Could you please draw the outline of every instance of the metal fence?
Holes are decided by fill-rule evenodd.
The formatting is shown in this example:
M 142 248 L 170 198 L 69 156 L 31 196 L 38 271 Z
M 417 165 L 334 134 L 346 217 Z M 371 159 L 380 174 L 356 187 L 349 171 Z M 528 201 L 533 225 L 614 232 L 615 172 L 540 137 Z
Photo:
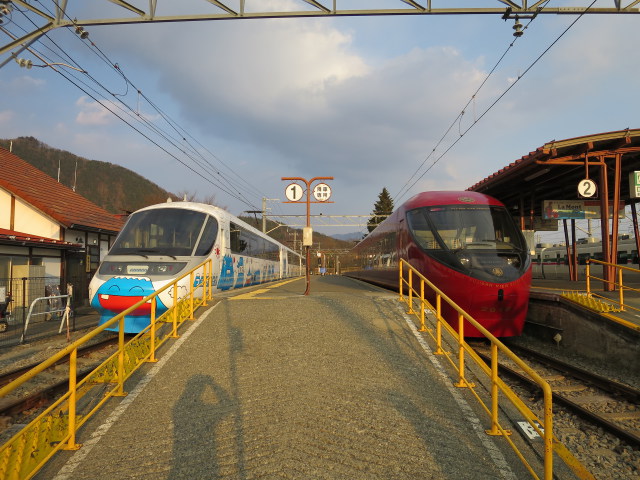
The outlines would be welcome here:
M 22 277 L 24 278 L 0 279 L 0 347 L 13 346 L 35 339 L 60 334 L 63 319 L 70 330 L 75 330 L 75 318 L 73 314 L 72 289 L 71 285 L 59 285 L 59 278 L 39 277 Z

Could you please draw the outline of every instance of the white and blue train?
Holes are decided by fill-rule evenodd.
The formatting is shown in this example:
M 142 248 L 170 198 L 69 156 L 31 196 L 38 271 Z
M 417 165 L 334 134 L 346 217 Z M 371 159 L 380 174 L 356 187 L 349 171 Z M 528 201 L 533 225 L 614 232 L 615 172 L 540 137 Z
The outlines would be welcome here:
M 140 209 L 130 216 L 90 283 L 89 294 L 91 306 L 99 312 L 101 324 L 158 290 L 209 258 L 213 260 L 212 277 L 214 292 L 239 288 L 303 274 L 304 268 L 302 256 L 222 209 L 206 204 L 187 202 L 168 202 Z M 138 333 L 149 325 L 151 305 L 146 303 L 125 318 L 125 333 Z M 173 289 L 169 288 L 158 295 L 157 315 L 164 313 L 173 303 Z M 183 298 L 189 291 L 189 276 L 178 283 L 178 297 Z M 201 285 L 203 272 L 200 268 L 196 273 L 194 284 Z

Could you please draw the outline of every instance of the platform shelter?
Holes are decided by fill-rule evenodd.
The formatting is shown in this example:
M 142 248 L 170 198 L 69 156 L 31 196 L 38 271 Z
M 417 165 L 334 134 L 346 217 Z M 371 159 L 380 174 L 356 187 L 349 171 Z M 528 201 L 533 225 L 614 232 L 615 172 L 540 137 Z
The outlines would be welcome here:
M 600 219 L 601 238 L 610 240 L 603 242 L 603 261 L 614 264 L 616 260 L 619 226 L 619 216 L 612 213 L 623 211 L 628 204 L 631 209 L 637 251 L 640 251 L 640 237 L 637 216 L 637 204 L 640 199 L 640 129 L 627 129 L 613 132 L 595 134 L 558 141 L 552 140 L 472 186 L 468 190 L 487 194 L 501 200 L 512 212 L 517 212 L 522 230 L 539 231 L 558 229 L 560 219 L 564 229 L 570 280 L 577 280 L 577 261 L 576 219 Z M 613 278 L 613 268 L 604 268 L 604 277 L 607 281 Z

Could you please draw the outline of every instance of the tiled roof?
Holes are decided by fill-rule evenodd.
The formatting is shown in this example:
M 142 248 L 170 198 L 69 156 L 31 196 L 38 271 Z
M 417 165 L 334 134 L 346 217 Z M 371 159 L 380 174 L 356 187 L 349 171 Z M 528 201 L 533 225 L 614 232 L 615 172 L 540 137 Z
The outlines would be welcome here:
M 44 173 L 5 149 L 0 147 L 0 186 L 46 214 L 67 228 L 99 230 L 109 233 L 116 233 L 120 231 L 124 223 L 122 218 L 106 211 Z
M 22 244 L 46 247 L 52 247 L 59 248 L 63 247 L 70 248 L 82 248 L 85 246 L 80 243 L 76 243 L 39 236 L 26 233 L 0 228 L 0 243 L 6 242 L 12 244 Z

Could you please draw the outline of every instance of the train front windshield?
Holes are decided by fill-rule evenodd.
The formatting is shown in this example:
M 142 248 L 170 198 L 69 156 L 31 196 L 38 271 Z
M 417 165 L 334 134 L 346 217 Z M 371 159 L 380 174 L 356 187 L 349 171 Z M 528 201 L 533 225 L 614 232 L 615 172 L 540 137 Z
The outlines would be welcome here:
M 131 216 L 110 251 L 109 255 L 136 255 L 203 256 L 210 252 L 216 238 L 218 230 L 218 224 L 216 219 L 201 212 L 189 210 L 168 208 L 141 211 Z
M 476 278 L 493 282 L 505 282 L 512 281 L 520 277 L 529 264 L 526 242 L 506 208 L 498 206 L 454 205 L 444 206 L 423 207 L 408 212 L 407 219 L 415 241 L 426 253 L 442 263 Z

